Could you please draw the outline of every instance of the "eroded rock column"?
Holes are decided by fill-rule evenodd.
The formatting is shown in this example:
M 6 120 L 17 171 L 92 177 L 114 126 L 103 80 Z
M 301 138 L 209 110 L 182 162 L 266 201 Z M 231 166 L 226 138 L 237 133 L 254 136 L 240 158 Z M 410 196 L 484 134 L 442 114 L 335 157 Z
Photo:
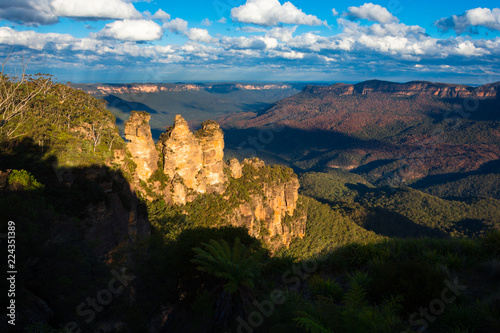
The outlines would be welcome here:
M 131 116 L 125 125 L 125 139 L 129 142 L 125 145 L 131 154 L 134 162 L 137 166 L 136 172 L 138 177 L 143 181 L 147 181 L 154 172 L 158 169 L 157 165 L 159 156 L 152 138 L 151 130 L 149 125 L 150 115 L 144 112 L 132 112 Z

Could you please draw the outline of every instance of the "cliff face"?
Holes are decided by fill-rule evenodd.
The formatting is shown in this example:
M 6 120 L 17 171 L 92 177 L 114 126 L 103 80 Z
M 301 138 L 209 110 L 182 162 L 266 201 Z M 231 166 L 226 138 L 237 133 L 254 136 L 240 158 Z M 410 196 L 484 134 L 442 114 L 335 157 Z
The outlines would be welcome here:
M 230 203 L 225 211 L 220 213 L 220 223 L 246 227 L 251 235 L 262 239 L 276 248 L 282 245 L 288 245 L 293 237 L 302 237 L 305 232 L 305 214 L 296 213 L 299 183 L 293 170 L 267 166 L 259 159 L 245 160 L 242 164 L 236 159 L 229 160 L 228 164 L 224 163 L 224 136 L 219 124 L 213 121 L 202 122 L 202 128 L 193 134 L 189 128 L 187 123 L 180 115 L 176 116 L 174 125 L 170 127 L 161 135 L 156 147 L 152 144 L 151 133 L 148 122 L 149 115 L 142 113 L 133 113 L 126 125 L 127 146 L 137 167 L 134 174 L 143 182 L 136 181 L 135 187 L 147 197 L 153 199 L 152 194 L 162 198 L 167 202 L 178 205 L 184 205 L 195 200 L 200 195 L 207 193 L 215 193 L 220 199 Z M 155 172 L 160 158 L 163 166 L 162 172 L 167 180 L 163 184 L 150 176 Z M 146 183 L 148 188 L 143 188 Z
M 303 92 L 315 94 L 335 94 L 340 96 L 349 95 L 364 95 L 377 93 L 382 94 L 388 94 L 396 96 L 412 96 L 417 95 L 428 96 L 432 96 L 440 98 L 496 98 L 498 95 L 500 84 L 498 83 L 487 84 L 479 87 L 475 87 L 462 85 L 429 82 L 425 81 L 415 81 L 404 83 L 398 83 L 376 80 L 371 80 L 352 85 L 352 84 L 337 83 L 327 87 L 319 86 L 307 86 Z
M 207 85 L 185 84 L 137 84 L 115 85 L 106 85 L 102 84 L 96 85 L 75 85 L 89 93 L 97 95 L 122 94 L 156 93 L 165 92 L 175 92 L 196 91 L 207 90 L 205 91 L 220 90 L 284 90 L 293 88 L 289 85 L 283 84 L 268 84 L 262 85 L 240 84 L 219 84 Z
M 125 125 L 125 138 L 127 141 L 127 147 L 132 156 L 133 160 L 137 166 L 137 174 L 139 178 L 144 181 L 150 178 L 153 173 L 157 170 L 157 163 L 159 156 L 158 152 L 156 151 L 154 142 L 152 138 L 151 130 L 149 125 L 150 115 L 144 112 L 132 112 L 128 122 Z
M 259 176 L 245 174 L 246 181 L 251 182 L 256 181 L 262 184 L 262 191 L 250 194 L 250 200 L 240 204 L 234 211 L 234 214 L 230 220 L 233 225 L 246 227 L 252 236 L 263 239 L 267 243 L 276 248 L 282 245 L 288 246 L 293 237 L 303 237 L 305 233 L 306 221 L 306 215 L 302 212 L 296 214 L 298 196 L 299 182 L 296 176 L 292 175 L 287 179 L 278 178 L 271 181 L 264 182 Z M 267 167 L 261 160 L 255 158 L 251 160 L 246 159 L 243 163 L 243 168 L 249 173 L 249 167 L 255 170 L 258 174 L 262 174 L 261 170 Z

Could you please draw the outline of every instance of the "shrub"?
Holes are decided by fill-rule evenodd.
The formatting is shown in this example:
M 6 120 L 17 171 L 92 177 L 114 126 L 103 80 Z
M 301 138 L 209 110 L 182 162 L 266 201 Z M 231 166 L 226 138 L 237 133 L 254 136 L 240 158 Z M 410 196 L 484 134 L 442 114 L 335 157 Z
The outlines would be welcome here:
M 8 181 L 11 190 L 34 190 L 43 189 L 44 185 L 38 182 L 32 174 L 25 170 L 12 170 L 9 176 Z

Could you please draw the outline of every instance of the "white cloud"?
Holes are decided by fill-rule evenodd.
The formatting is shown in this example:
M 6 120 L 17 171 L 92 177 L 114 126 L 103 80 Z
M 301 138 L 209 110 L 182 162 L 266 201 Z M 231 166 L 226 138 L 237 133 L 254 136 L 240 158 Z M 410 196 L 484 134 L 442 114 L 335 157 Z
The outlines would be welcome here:
M 169 19 L 170 21 L 171 15 L 167 13 L 162 10 L 163 9 L 158 9 L 156 13 L 154 15 L 152 14 L 148 11 L 145 11 L 141 14 L 143 14 L 143 18 L 149 20 L 159 20 L 163 22 L 168 22 Z
M 297 26 L 292 26 L 294 27 L 275 27 L 270 30 L 266 35 L 267 37 L 271 37 L 283 42 L 286 43 L 291 40 L 292 40 L 294 34 L 297 28 Z
M 210 45 L 201 44 L 196 42 L 189 41 L 189 42 L 181 47 L 181 50 L 188 54 L 192 57 L 192 56 L 204 59 L 205 60 L 209 59 L 213 60 L 217 60 L 220 54 L 222 54 L 223 50 L 217 47 L 214 47 Z
M 50 0 L 2 0 L 0 3 L 0 19 L 3 19 L 28 25 L 40 25 L 53 24 L 58 22 L 58 17 L 54 14 L 50 4 Z
M 289 52 L 277 52 L 276 55 L 286 59 L 295 60 L 300 59 L 304 59 L 306 56 L 306 54 L 301 52 L 291 51 L 287 51 Z
M 188 22 L 182 19 L 178 18 L 177 18 L 163 24 L 163 27 L 174 33 L 183 33 L 187 31 L 188 23 Z
M 454 50 L 456 54 L 467 56 L 480 56 L 489 54 L 491 53 L 487 50 L 480 48 L 476 47 L 472 42 L 467 40 L 468 41 L 463 41 L 458 44 Z
M 160 40 L 163 34 L 163 30 L 162 27 L 153 21 L 147 20 L 122 20 L 120 21 L 115 21 L 106 25 L 101 31 L 91 35 L 97 38 L 109 38 L 124 41 L 145 41 Z
M 169 20 L 170 20 L 171 15 L 167 13 L 161 9 L 158 9 L 156 13 L 152 16 L 153 19 L 157 19 L 161 20 L 165 22 Z
M 218 39 L 211 37 L 207 30 L 205 29 L 195 28 L 191 28 L 187 34 L 188 38 L 193 41 L 200 42 L 209 43 L 213 43 L 218 41 Z
M 442 40 L 431 37 L 425 33 L 424 29 L 418 26 L 408 26 L 400 23 L 380 24 L 376 23 L 368 27 L 340 18 L 337 21 L 342 30 L 341 34 L 325 37 L 312 33 L 306 33 L 287 39 L 286 46 L 296 51 L 307 53 L 314 53 L 326 56 L 340 52 L 349 52 L 349 57 L 356 57 L 356 54 L 362 54 L 369 57 L 389 57 L 395 59 L 409 61 L 418 61 L 422 59 L 430 59 L 434 60 L 447 58 L 452 55 L 467 58 L 491 55 L 494 50 L 500 54 L 500 43 L 496 43 L 491 40 L 487 41 L 483 40 L 469 41 L 457 38 Z M 495 39 L 500 42 L 500 38 Z
M 376 23 L 369 27 L 370 32 L 380 37 L 383 37 L 388 35 L 393 36 L 405 36 L 409 34 L 416 35 L 420 35 L 425 36 L 425 30 L 419 26 L 409 26 L 404 24 L 396 23 L 384 24 L 380 24 Z
M 205 20 L 202 20 L 201 24 L 207 26 L 211 26 L 213 22 L 207 18 L 203 19 Z
M 334 16 L 338 16 L 339 15 L 338 11 L 334 8 L 332 10 L 332 15 Z
M 230 37 L 224 36 L 221 42 L 225 49 L 248 50 L 260 50 L 273 49 L 279 46 L 277 39 L 269 37 L 258 36 L 246 37 Z
M 241 31 L 249 33 L 255 33 L 264 32 L 268 32 L 268 30 L 264 28 L 260 27 L 250 26 L 243 26 L 245 27 L 240 27 L 236 28 L 237 31 Z
M 327 25 L 326 21 L 322 21 L 313 15 L 308 15 L 289 2 L 285 2 L 282 6 L 278 0 L 247 0 L 245 4 L 231 10 L 231 18 L 236 21 L 246 23 L 250 23 L 265 26 L 273 26 L 280 23 L 304 25 Z
M 348 12 L 344 14 L 346 16 L 352 19 L 365 19 L 376 22 L 383 23 L 399 22 L 399 20 L 394 16 L 385 8 L 379 5 L 371 3 L 366 3 L 359 7 L 352 6 L 348 8 Z
M 216 22 L 220 23 L 224 24 L 227 23 L 227 19 L 224 17 L 223 17 Z
M 67 34 L 43 33 L 32 31 L 20 31 L 5 27 L 0 28 L 0 50 L 10 49 L 4 45 L 16 46 L 12 58 L 20 59 L 22 55 L 31 56 L 42 69 L 49 63 L 52 67 L 62 66 L 67 69 L 73 66 L 104 69 L 133 68 L 138 65 L 158 69 L 163 64 L 172 64 L 184 68 L 198 65 L 215 69 L 245 68 L 250 71 L 260 68 L 290 68 L 292 72 L 299 69 L 305 73 L 322 72 L 331 72 L 332 68 L 355 74 L 376 72 L 381 68 L 387 71 L 407 70 L 411 74 L 417 63 L 433 72 L 446 71 L 438 66 L 445 64 L 463 72 L 472 72 L 471 64 L 487 65 L 495 73 L 499 72 L 500 54 L 500 37 L 485 39 L 472 39 L 463 37 L 437 38 L 429 36 L 422 27 L 407 25 L 395 22 L 383 23 L 371 23 L 349 20 L 344 17 L 336 18 L 340 33 L 322 33 L 310 31 L 297 34 L 298 25 L 267 28 L 256 26 L 246 26 L 236 30 L 253 33 L 249 36 L 240 32 L 240 36 L 212 36 L 207 29 L 196 28 L 188 29 L 188 22 L 178 19 L 166 22 L 162 27 L 189 37 L 189 42 L 168 45 L 168 40 L 154 45 L 135 42 L 160 39 L 163 31 L 161 25 L 152 21 L 154 15 L 144 13 L 150 20 L 122 20 L 109 23 L 99 32 L 90 34 L 88 38 L 77 38 Z
M 58 47 L 64 47 L 75 41 L 75 38 L 68 34 L 47 33 L 45 34 L 32 31 L 19 31 L 6 27 L 0 27 L 0 44 L 24 46 L 28 48 L 40 51 L 44 49 L 48 43 Z
M 78 18 L 101 19 L 139 19 L 143 17 L 135 8 L 132 4 L 119 0 L 53 0 L 51 4 L 55 14 L 58 16 Z
M 459 35 L 467 31 L 469 28 L 474 27 L 482 26 L 492 30 L 500 31 L 500 8 L 495 8 L 491 9 L 485 8 L 476 8 L 468 10 L 463 15 L 454 15 L 450 17 L 441 19 L 435 22 L 435 24 L 440 30 L 445 32 L 452 29 Z

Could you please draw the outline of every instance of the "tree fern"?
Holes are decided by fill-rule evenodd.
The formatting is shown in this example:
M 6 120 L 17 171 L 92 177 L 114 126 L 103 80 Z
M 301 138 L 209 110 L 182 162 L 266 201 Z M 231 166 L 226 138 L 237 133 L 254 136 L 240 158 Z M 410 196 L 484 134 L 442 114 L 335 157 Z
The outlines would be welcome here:
M 257 272 L 257 262 L 263 252 L 253 252 L 242 243 L 239 238 L 235 238 L 232 248 L 225 240 L 214 241 L 210 239 L 209 243 L 202 243 L 202 247 L 193 248 L 195 255 L 191 262 L 198 265 L 197 269 L 208 273 L 222 280 L 220 285 L 211 292 L 217 293 L 215 321 L 215 325 L 218 330 L 228 328 L 229 321 L 242 314 L 243 309 L 250 303 L 250 299 L 253 298 L 253 287 Z
M 306 312 L 301 311 L 297 312 L 298 317 L 292 319 L 297 325 L 298 327 L 303 328 L 306 332 L 311 333 L 333 333 L 333 331 L 325 327 L 320 323 L 320 319 Z
M 361 285 L 357 283 L 353 283 L 350 288 L 348 292 L 344 295 L 344 299 L 343 300 L 347 309 L 358 309 L 363 307 L 368 306 L 368 302 L 366 300 L 366 292 L 362 286 L 361 288 Z

